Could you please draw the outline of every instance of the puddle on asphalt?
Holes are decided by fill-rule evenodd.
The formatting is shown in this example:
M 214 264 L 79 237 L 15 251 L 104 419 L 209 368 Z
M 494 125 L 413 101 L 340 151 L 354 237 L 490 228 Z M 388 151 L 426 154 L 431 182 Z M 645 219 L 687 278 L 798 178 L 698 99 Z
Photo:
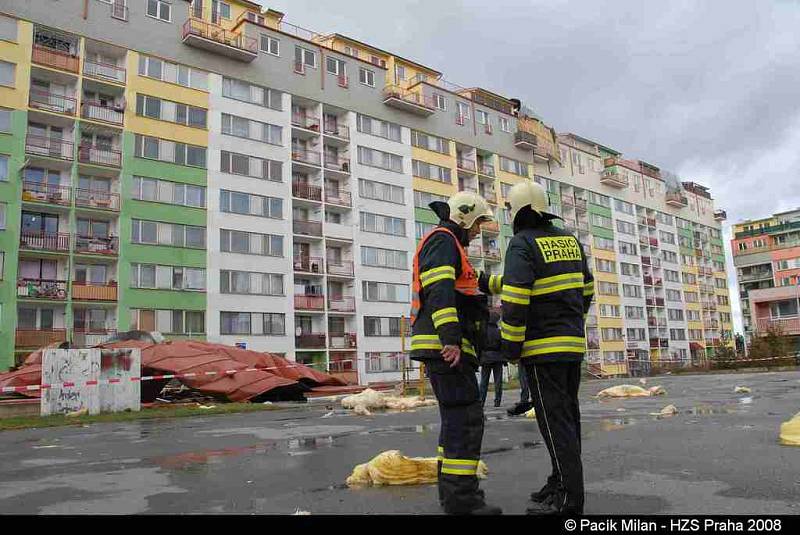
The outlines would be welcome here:
M 433 430 L 437 428 L 439 424 L 422 424 L 424 425 L 406 426 L 397 426 L 361 431 L 358 435 L 370 435 L 374 434 L 398 432 L 403 433 L 425 433 Z
M 484 456 L 512 451 L 531 449 L 539 448 L 543 446 L 543 442 L 537 441 L 525 441 L 523 443 L 511 446 L 506 446 L 482 450 L 481 455 Z
M 752 404 L 753 400 L 753 398 L 748 396 L 749 397 L 743 397 L 738 400 L 740 404 Z

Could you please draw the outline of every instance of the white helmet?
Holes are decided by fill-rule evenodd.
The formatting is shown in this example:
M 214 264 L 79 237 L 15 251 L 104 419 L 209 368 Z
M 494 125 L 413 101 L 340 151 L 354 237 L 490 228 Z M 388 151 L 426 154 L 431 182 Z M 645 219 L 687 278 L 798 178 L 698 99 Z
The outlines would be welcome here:
M 486 199 L 476 193 L 467 191 L 459 191 L 448 199 L 449 213 L 449 219 L 455 223 L 461 228 L 468 229 L 472 227 L 476 220 L 483 218 L 485 220 L 490 221 L 494 219 L 494 215 Z
M 522 208 L 529 207 L 535 212 L 541 215 L 555 217 L 559 217 L 550 211 L 550 206 L 548 194 L 541 185 L 531 180 L 525 180 L 522 182 L 518 183 L 511 188 L 508 192 L 506 205 L 510 211 L 510 220 L 512 224 L 516 216 Z

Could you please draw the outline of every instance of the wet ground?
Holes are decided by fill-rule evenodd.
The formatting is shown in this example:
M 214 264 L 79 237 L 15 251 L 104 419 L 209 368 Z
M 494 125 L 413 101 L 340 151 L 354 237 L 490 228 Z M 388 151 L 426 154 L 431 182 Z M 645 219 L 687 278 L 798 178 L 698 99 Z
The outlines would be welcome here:
M 434 406 L 411 413 L 377 414 L 366 418 L 318 404 L 260 413 L 33 430 L 0 432 L 0 513 L 293 513 L 297 508 L 314 513 L 438 513 L 435 486 L 349 489 L 342 484 L 354 466 L 387 449 L 399 449 L 411 456 L 434 456 L 438 433 L 438 411 Z M 753 514 L 800 513 L 800 449 L 777 445 L 779 425 L 800 410 L 800 372 L 650 378 L 648 385 L 662 384 L 668 394 L 652 398 L 598 401 L 592 397 L 604 387 L 637 380 L 587 381 L 581 386 L 586 513 L 664 513 Z M 507 513 L 523 513 L 528 494 L 541 485 L 551 465 L 534 420 L 507 417 L 504 409 L 518 399 L 518 391 L 505 392 L 503 408 L 488 408 L 483 458 L 491 470 L 483 485 L 489 500 L 504 507 Z M 676 405 L 680 413 L 667 419 L 651 415 L 669 403 Z M 736 384 L 752 387 L 752 394 L 734 394 Z

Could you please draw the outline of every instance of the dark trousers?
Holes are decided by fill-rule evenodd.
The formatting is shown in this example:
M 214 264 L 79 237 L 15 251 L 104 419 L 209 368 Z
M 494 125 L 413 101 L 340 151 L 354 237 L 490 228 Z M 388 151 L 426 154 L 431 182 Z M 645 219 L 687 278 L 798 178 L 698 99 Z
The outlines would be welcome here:
M 481 402 L 484 406 L 487 397 L 490 375 L 494 376 L 495 395 L 494 397 L 496 404 L 500 403 L 502 399 L 503 364 L 502 362 L 495 362 L 481 365 L 481 381 L 480 386 Z
M 538 425 L 551 458 L 552 472 L 547 481 L 556 484 L 557 492 L 554 503 L 557 507 L 582 514 L 584 501 L 584 489 L 581 456 L 580 411 L 578 399 L 578 392 L 580 380 L 580 362 L 540 363 L 525 362 L 525 369 L 533 400 Z
M 525 403 L 530 401 L 531 396 L 526 373 L 523 364 L 519 364 L 519 379 L 521 391 L 520 394 L 520 403 Z
M 446 362 L 438 360 L 426 361 L 426 372 L 439 405 L 441 424 L 438 455 L 441 459 L 438 472 L 439 496 L 445 512 L 455 514 L 466 513 L 483 505 L 483 496 L 480 491 L 477 475 L 477 465 L 480 455 L 484 428 L 483 411 L 480 399 L 480 394 L 474 368 L 464 365 L 452 368 Z

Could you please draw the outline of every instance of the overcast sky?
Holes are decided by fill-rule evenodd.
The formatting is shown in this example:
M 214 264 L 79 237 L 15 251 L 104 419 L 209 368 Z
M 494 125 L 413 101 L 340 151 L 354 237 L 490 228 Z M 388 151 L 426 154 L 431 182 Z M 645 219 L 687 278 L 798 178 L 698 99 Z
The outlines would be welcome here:
M 465 86 L 478 86 L 521 99 L 560 132 L 573 132 L 710 187 L 717 207 L 727 209 L 726 251 L 732 222 L 800 207 L 800 30 L 800 2 L 793 0 L 672 0 L 661 2 L 646 0 L 451 1 L 447 0 L 339 0 L 330 3 L 317 0 L 261 0 L 265 6 L 285 12 L 287 21 L 320 32 L 340 32 L 442 71 L 446 79 Z M 735 289 L 731 296 L 739 331 L 741 327 Z M 734 289 L 733 267 L 729 267 L 730 286 Z

